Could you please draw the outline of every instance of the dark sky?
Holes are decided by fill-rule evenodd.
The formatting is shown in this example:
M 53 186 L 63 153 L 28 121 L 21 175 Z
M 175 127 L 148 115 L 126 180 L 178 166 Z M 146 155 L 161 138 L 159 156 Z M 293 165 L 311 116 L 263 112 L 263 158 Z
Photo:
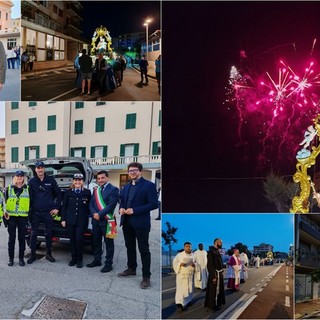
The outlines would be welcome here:
M 160 28 L 160 1 L 82 1 L 84 21 L 83 22 L 84 36 L 90 40 L 95 29 L 101 25 L 105 26 L 108 30 L 112 38 L 122 34 L 136 32 L 141 32 L 145 31 L 145 26 L 143 26 L 145 19 L 152 18 L 152 21 L 149 26 L 149 34 Z
M 258 161 L 258 153 L 261 148 L 254 132 L 256 118 L 248 119 L 249 123 L 245 129 L 247 136 L 247 144 L 240 144 L 237 135 L 238 118 L 236 114 L 229 113 L 222 104 L 225 99 L 225 87 L 228 82 L 230 66 L 239 63 L 239 50 L 245 50 L 255 70 L 261 73 L 273 67 L 276 60 L 292 51 L 292 42 L 296 44 L 297 52 L 294 59 L 304 56 L 310 50 L 314 38 L 319 37 L 320 31 L 320 2 L 257 2 L 175 2 L 163 1 L 162 26 L 164 31 L 163 46 L 163 172 L 164 207 L 166 212 L 191 211 L 266 211 L 273 210 L 273 206 L 268 205 L 261 193 L 262 179 L 250 179 L 264 177 L 271 169 L 280 174 L 291 175 L 295 172 L 295 158 L 289 163 L 287 156 L 290 150 L 286 150 L 285 158 L 276 162 L 272 153 L 273 144 L 270 147 L 269 161 L 263 168 Z M 315 54 L 319 60 L 319 43 Z M 274 147 L 279 143 L 274 139 Z M 301 134 L 307 128 L 303 126 Z

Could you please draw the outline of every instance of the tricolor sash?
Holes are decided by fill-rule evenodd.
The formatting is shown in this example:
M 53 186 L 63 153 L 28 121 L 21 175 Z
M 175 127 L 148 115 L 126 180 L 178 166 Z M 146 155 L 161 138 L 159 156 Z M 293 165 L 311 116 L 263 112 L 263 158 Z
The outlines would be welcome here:
M 113 239 L 117 237 L 117 226 L 116 219 L 113 213 L 108 213 L 104 216 L 107 221 L 106 232 L 106 237 L 109 238 Z M 100 211 L 107 207 L 103 199 L 101 189 L 100 187 L 96 188 L 95 188 L 93 192 L 95 201 L 98 207 L 99 211 Z

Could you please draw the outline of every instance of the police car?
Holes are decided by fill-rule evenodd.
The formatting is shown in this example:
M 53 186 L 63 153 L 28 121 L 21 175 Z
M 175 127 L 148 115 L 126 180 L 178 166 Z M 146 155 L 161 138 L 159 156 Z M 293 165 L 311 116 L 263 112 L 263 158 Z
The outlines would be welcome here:
M 63 194 L 65 190 L 71 187 L 74 174 L 81 173 L 84 178 L 84 187 L 89 189 L 93 176 L 93 170 L 88 159 L 79 157 L 54 157 L 50 158 L 43 158 L 24 161 L 19 163 L 27 167 L 27 175 L 28 179 L 32 178 L 35 174 L 35 163 L 41 160 L 44 164 L 46 175 L 54 177 Z M 58 215 L 54 220 L 54 224 L 52 230 L 52 242 L 61 243 L 69 243 L 70 239 L 67 232 L 67 229 L 61 226 L 61 218 L 60 211 Z M 93 237 L 92 234 L 92 218 L 90 214 L 88 227 L 85 233 L 85 246 L 92 246 Z M 41 243 L 45 242 L 44 229 L 44 225 L 42 222 L 39 227 L 39 233 L 37 239 L 38 240 L 37 247 L 40 247 Z M 31 226 L 29 225 L 27 229 L 26 240 L 28 245 L 30 245 Z

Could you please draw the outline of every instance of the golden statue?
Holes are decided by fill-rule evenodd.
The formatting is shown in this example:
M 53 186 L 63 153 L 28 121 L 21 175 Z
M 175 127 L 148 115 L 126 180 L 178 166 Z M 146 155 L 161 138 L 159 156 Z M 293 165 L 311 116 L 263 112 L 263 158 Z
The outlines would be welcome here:
M 109 32 L 106 27 L 101 26 L 100 27 L 96 29 L 93 35 L 91 45 L 91 49 L 90 54 L 92 55 L 96 55 L 96 54 L 101 52 L 107 54 L 110 58 L 112 55 L 112 49 L 111 44 L 112 46 L 112 40 L 110 35 Z
M 290 210 L 291 213 L 309 213 L 310 202 L 309 200 L 311 189 L 312 187 L 313 193 L 313 197 L 318 201 L 318 205 L 320 205 L 320 194 L 317 193 L 311 178 L 308 173 L 308 169 L 315 165 L 316 159 L 320 152 L 320 145 L 318 141 L 317 137 L 320 137 L 320 114 L 314 120 L 314 126 L 309 126 L 307 130 L 304 135 L 304 140 L 299 144 L 302 145 L 302 149 L 298 151 L 296 158 L 298 162 L 296 166 L 297 170 L 293 177 L 293 181 L 300 184 L 300 195 L 294 197 L 292 201 L 292 207 Z M 314 144 L 311 146 L 312 142 Z

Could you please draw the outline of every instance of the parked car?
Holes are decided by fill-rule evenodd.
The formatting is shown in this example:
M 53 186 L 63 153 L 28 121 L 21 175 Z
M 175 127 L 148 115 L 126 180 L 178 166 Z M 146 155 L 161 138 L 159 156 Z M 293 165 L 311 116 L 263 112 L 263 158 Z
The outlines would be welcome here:
M 88 188 L 93 176 L 93 170 L 88 159 L 77 157 L 54 157 L 50 158 L 44 158 L 33 160 L 22 161 L 20 164 L 26 166 L 28 180 L 35 175 L 35 161 L 41 161 L 44 163 L 46 174 L 54 177 L 63 194 L 64 194 L 65 190 L 71 186 L 74 174 L 79 173 L 83 174 L 84 178 L 84 187 Z M 67 232 L 67 229 L 61 226 L 61 217 L 59 212 L 58 216 L 54 222 L 52 232 L 52 242 L 61 243 L 69 243 L 70 239 Z M 85 246 L 92 246 L 93 237 L 92 234 L 92 217 L 90 214 L 88 227 L 85 233 Z M 37 247 L 39 247 L 43 241 L 45 243 L 44 228 L 44 224 L 40 222 Z M 26 238 L 27 244 L 30 245 L 31 226 L 29 224 L 27 228 Z

